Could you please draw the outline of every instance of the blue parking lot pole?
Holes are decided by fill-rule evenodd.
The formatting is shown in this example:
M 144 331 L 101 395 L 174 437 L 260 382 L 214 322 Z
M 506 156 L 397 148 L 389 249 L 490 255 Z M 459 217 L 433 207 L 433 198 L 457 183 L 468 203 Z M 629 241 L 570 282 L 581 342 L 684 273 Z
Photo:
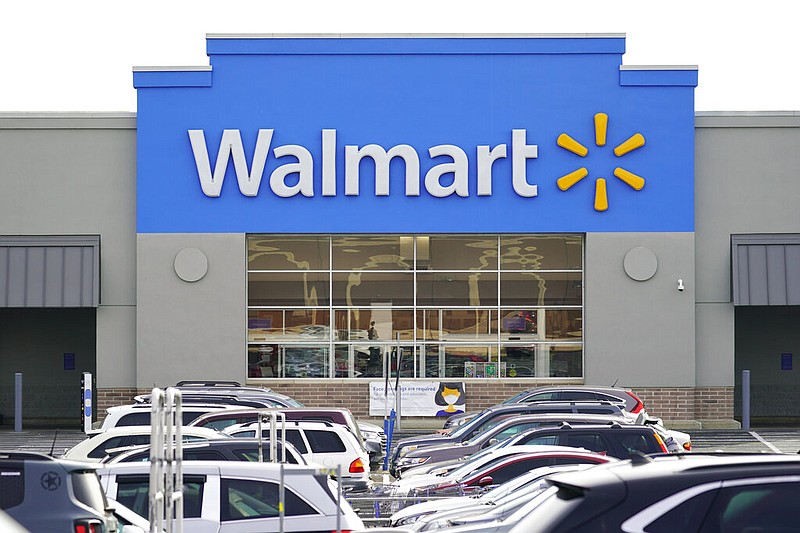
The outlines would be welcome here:
M 15 373 L 15 432 L 22 432 L 22 373 Z
M 383 467 L 384 471 L 388 470 L 388 464 L 390 452 L 391 448 L 394 429 L 395 419 L 396 414 L 394 408 L 390 412 L 388 419 L 384 419 L 384 431 L 387 438 L 386 443 L 386 447 L 384 459 L 384 463 Z
M 750 370 L 742 370 L 742 428 L 749 431 L 750 427 Z

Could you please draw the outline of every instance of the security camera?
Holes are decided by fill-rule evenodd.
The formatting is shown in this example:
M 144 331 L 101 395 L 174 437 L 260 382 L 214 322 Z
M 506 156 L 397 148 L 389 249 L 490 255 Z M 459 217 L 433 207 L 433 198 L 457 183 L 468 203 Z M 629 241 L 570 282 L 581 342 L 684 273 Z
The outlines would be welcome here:
M 683 281 L 682 279 L 678 279 L 677 289 L 679 292 L 683 292 L 685 287 L 684 286 Z

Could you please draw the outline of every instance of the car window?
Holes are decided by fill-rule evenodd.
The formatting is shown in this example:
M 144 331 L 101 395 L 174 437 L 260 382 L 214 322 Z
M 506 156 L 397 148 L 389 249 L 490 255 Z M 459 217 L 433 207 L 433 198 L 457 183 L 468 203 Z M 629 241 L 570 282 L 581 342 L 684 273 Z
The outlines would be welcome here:
M 533 435 L 526 438 L 523 438 L 515 444 L 536 445 L 556 445 L 558 442 L 558 437 L 554 435 Z
M 231 416 L 216 418 L 214 418 L 197 425 L 219 431 L 233 425 L 252 421 L 253 416 Z
M 231 452 L 240 460 L 254 462 L 259 462 L 258 449 L 235 449 Z M 271 460 L 269 446 L 265 445 L 263 448 L 263 457 L 265 462 Z M 290 453 L 286 453 L 286 462 L 290 464 L 298 464 L 296 457 Z M 277 453 L 279 459 L 282 457 L 280 448 Z
M 654 437 L 641 434 L 633 434 L 629 433 L 619 435 L 619 439 L 620 443 L 627 452 L 629 454 L 643 453 L 644 454 L 660 453 L 662 451 L 660 446 Z
M 539 427 L 546 422 L 530 422 L 509 427 L 497 433 L 493 438 L 499 440 L 497 441 L 502 441 L 520 433 L 526 430 Z
M 596 401 L 597 397 L 594 392 L 586 391 L 561 391 L 559 394 L 559 399 L 565 401 Z
M 601 453 L 606 453 L 610 448 L 610 447 L 607 441 L 601 434 L 595 433 L 582 433 L 576 432 L 563 435 L 559 439 L 558 444 L 561 445 L 580 448 Z
M 128 426 L 149 425 L 151 424 L 151 411 L 142 411 L 140 412 L 135 412 L 123 415 L 118 421 L 116 425 L 118 427 Z
M 502 466 L 486 474 L 491 476 L 493 480 L 492 484 L 499 484 L 504 483 L 522 474 L 543 466 L 548 466 L 552 464 L 552 458 L 531 458 L 527 459 L 522 459 Z
M 184 460 L 225 460 L 224 454 L 218 451 L 214 450 L 188 450 L 184 449 L 183 452 L 183 456 Z
M 311 447 L 312 452 L 338 453 L 347 451 L 347 447 L 338 434 L 333 431 L 315 430 L 307 430 L 305 433 Z
M 105 457 L 107 448 L 108 449 L 120 447 L 125 445 L 125 436 L 118 436 L 116 437 L 112 437 L 108 439 L 101 443 L 88 453 L 87 456 L 90 458 L 96 458 L 100 459 Z
M 70 480 L 75 497 L 78 501 L 102 514 L 108 506 L 104 491 L 97 475 L 94 471 L 89 471 L 83 472 L 77 471 L 70 474 Z
M 308 453 L 308 449 L 302 436 L 300 431 L 295 429 L 296 430 L 286 430 L 286 441 L 287 441 L 296 447 L 299 453 L 303 454 Z
M 703 525 L 703 529 L 723 532 L 736 531 L 797 531 L 798 524 L 797 503 L 800 499 L 800 482 L 787 482 L 744 486 L 726 487 L 720 489 Z
M 554 401 L 558 399 L 558 392 L 543 392 L 532 394 L 524 399 L 524 403 L 539 401 Z
M 116 500 L 142 517 L 149 517 L 149 475 L 132 475 L 128 476 L 117 476 L 117 482 L 118 486 Z M 184 503 L 184 518 L 200 518 L 202 509 L 202 498 L 205 480 L 205 476 L 194 476 L 184 475 L 183 495 Z
M 648 533 L 673 533 L 679 531 L 698 531 L 703 519 L 707 513 L 707 509 L 713 500 L 716 494 L 716 490 L 708 490 L 683 502 L 662 515 L 643 529 Z
M 231 479 L 223 479 L 221 490 L 221 520 L 225 521 L 249 519 L 279 517 L 279 487 L 277 483 L 251 480 Z M 303 500 L 289 488 L 284 488 L 284 516 L 315 515 L 319 513 Z
M 0 479 L 2 479 L 2 490 L 0 490 L 0 509 L 5 510 L 16 506 L 22 503 L 24 499 L 25 489 L 25 485 L 24 472 L 22 467 L 3 465 L 0 469 Z

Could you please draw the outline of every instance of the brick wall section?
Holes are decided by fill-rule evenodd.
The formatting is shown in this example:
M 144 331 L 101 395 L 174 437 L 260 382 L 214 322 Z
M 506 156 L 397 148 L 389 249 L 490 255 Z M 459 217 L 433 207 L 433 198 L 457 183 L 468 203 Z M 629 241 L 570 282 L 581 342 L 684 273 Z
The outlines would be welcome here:
M 632 387 L 633 392 L 644 402 L 649 413 L 666 421 L 679 420 L 716 420 L 733 419 L 733 387 Z M 350 409 L 357 418 L 369 418 L 369 382 L 330 382 L 309 379 L 305 380 L 272 380 L 262 385 L 287 395 L 308 406 L 343 407 Z M 466 382 L 467 404 L 468 411 L 479 411 L 496 404 L 526 389 L 547 384 L 508 380 Z M 96 390 L 98 420 L 103 418 L 107 407 L 132 403 L 134 395 L 149 393 L 151 389 L 121 388 Z

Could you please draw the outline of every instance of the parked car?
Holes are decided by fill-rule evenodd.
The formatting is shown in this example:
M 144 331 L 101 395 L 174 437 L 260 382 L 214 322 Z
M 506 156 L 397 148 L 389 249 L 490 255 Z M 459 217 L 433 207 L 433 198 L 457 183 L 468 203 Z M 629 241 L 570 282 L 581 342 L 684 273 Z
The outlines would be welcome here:
M 657 532 L 668 531 L 697 532 L 701 531 L 772 532 L 798 531 L 797 503 L 800 499 L 800 457 L 793 455 L 767 454 L 743 455 L 674 454 L 646 460 L 620 462 L 577 474 L 566 473 L 549 477 L 552 486 L 543 495 L 543 500 L 526 514 L 510 531 L 517 533 L 526 533 L 531 531 L 556 532 L 638 531 Z
M 350 410 L 345 408 L 334 408 L 304 407 L 298 408 L 282 407 L 280 408 L 255 410 L 247 408 L 219 413 L 211 413 L 197 418 L 189 425 L 222 430 L 232 425 L 255 421 L 262 415 L 274 412 L 283 413 L 288 420 L 326 421 L 346 426 L 362 443 L 370 458 L 370 463 L 374 464 L 380 461 L 385 452 L 386 438 L 383 428 L 370 424 L 357 421 Z
M 283 530 L 289 532 L 328 531 L 363 529 L 363 523 L 344 499 L 339 500 L 336 483 L 323 474 L 304 466 L 232 461 L 192 461 L 183 464 L 184 531 L 195 533 L 238 533 L 246 531 L 279 531 L 280 485 L 283 480 L 285 494 L 283 504 L 284 513 Z M 102 465 L 98 472 L 107 495 L 144 517 L 148 516 L 149 508 L 148 492 L 150 464 L 141 462 Z
M 126 427 L 111 428 L 102 433 L 93 436 L 79 443 L 66 451 L 62 457 L 66 459 L 99 463 L 107 454 L 107 450 L 130 446 L 150 444 L 151 434 L 151 426 L 124 426 Z M 215 439 L 226 439 L 231 437 L 217 431 L 205 428 L 189 427 L 182 427 L 183 442 L 197 442 Z
M 341 468 L 340 482 L 350 490 L 365 490 L 369 483 L 369 458 L 358 440 L 346 427 L 329 422 L 317 421 L 288 421 L 285 427 L 286 441 L 292 444 L 306 459 L 309 463 L 315 463 L 327 468 Z M 222 432 L 227 435 L 240 438 L 252 438 L 258 436 L 259 422 L 249 422 L 228 427 Z M 264 438 L 275 438 L 270 432 L 269 424 L 260 428 Z M 278 438 L 282 438 L 282 430 L 277 429 Z
M 523 473 L 539 467 L 566 464 L 599 464 L 616 460 L 613 457 L 585 450 L 562 446 L 523 445 L 503 448 L 490 448 L 476 455 L 445 475 L 423 475 L 400 479 L 393 482 L 386 489 L 392 496 L 417 496 L 422 497 L 463 495 L 503 483 Z
M 539 467 L 515 477 L 476 497 L 470 496 L 463 496 L 440 499 L 429 500 L 406 507 L 391 516 L 390 523 L 392 527 L 412 527 L 419 530 L 418 522 L 423 521 L 427 522 L 441 518 L 444 514 L 461 510 L 472 512 L 486 511 L 524 487 L 540 482 L 546 476 L 561 472 L 580 470 L 594 466 L 587 464 L 574 464 Z
M 133 404 L 109 407 L 103 420 L 95 424 L 94 428 L 87 433 L 87 435 L 96 435 L 114 427 L 133 426 L 145 426 L 151 424 L 152 405 L 148 404 L 137 403 Z M 197 404 L 182 405 L 182 422 L 184 427 L 203 414 L 233 409 L 231 406 L 218 404 Z
M 55 531 L 74 532 L 84 531 L 109 532 L 117 531 L 117 523 L 111 511 L 94 467 L 86 463 L 53 458 L 37 452 L 0 452 L 0 509 L 25 528 L 35 533 Z
M 539 413 L 567 413 L 600 414 L 622 416 L 622 411 L 618 405 L 605 402 L 546 402 L 530 404 L 517 404 L 503 405 L 491 407 L 483 411 L 469 422 L 448 435 L 435 434 L 410 437 L 399 440 L 390 458 L 389 470 L 392 475 L 397 476 L 396 468 L 400 457 L 408 453 L 424 446 L 453 444 L 463 442 L 472 438 L 495 423 L 499 417 L 506 417 L 510 415 L 521 415 Z
M 500 405 L 549 401 L 559 402 L 572 401 L 606 401 L 617 404 L 626 412 L 629 418 L 634 418 L 643 412 L 645 419 L 651 418 L 646 411 L 643 402 L 629 389 L 620 387 L 584 385 L 553 385 L 551 386 L 541 386 L 526 390 L 503 401 Z M 444 427 L 446 429 L 460 426 L 469 421 L 474 414 L 463 413 L 449 417 L 445 422 Z M 660 423 L 660 419 L 655 419 Z
M 270 440 L 262 440 L 260 451 L 258 439 L 232 438 L 230 439 L 215 439 L 200 443 L 187 443 L 182 448 L 184 461 L 195 460 L 214 460 L 259 462 L 259 452 L 262 462 L 271 462 Z M 101 462 L 106 463 L 129 462 L 146 462 L 150 460 L 150 449 L 149 445 L 117 449 L 120 453 L 112 453 L 117 450 L 109 450 L 109 455 Z M 276 449 L 276 462 L 282 462 L 284 458 L 287 464 L 309 465 L 310 464 L 294 445 L 288 442 L 284 443 L 279 440 L 275 443 Z
M 565 413 L 563 414 L 542 414 L 522 415 L 514 414 L 496 418 L 497 423 L 465 441 L 434 446 L 425 446 L 401 455 L 398 459 L 395 468 L 396 476 L 401 478 L 408 469 L 425 464 L 430 465 L 442 465 L 448 462 L 454 462 L 462 460 L 471 455 L 496 443 L 515 436 L 527 430 L 548 426 L 556 427 L 563 423 L 568 423 L 573 425 L 592 424 L 605 424 L 610 422 L 625 423 L 625 418 L 611 415 L 590 415 Z
M 626 459 L 639 455 L 668 453 L 667 448 L 655 430 L 651 427 L 613 422 L 605 425 L 571 425 L 567 423 L 563 423 L 557 427 L 541 427 L 523 432 L 500 443 L 498 448 L 526 445 L 566 446 L 585 449 L 620 459 Z

